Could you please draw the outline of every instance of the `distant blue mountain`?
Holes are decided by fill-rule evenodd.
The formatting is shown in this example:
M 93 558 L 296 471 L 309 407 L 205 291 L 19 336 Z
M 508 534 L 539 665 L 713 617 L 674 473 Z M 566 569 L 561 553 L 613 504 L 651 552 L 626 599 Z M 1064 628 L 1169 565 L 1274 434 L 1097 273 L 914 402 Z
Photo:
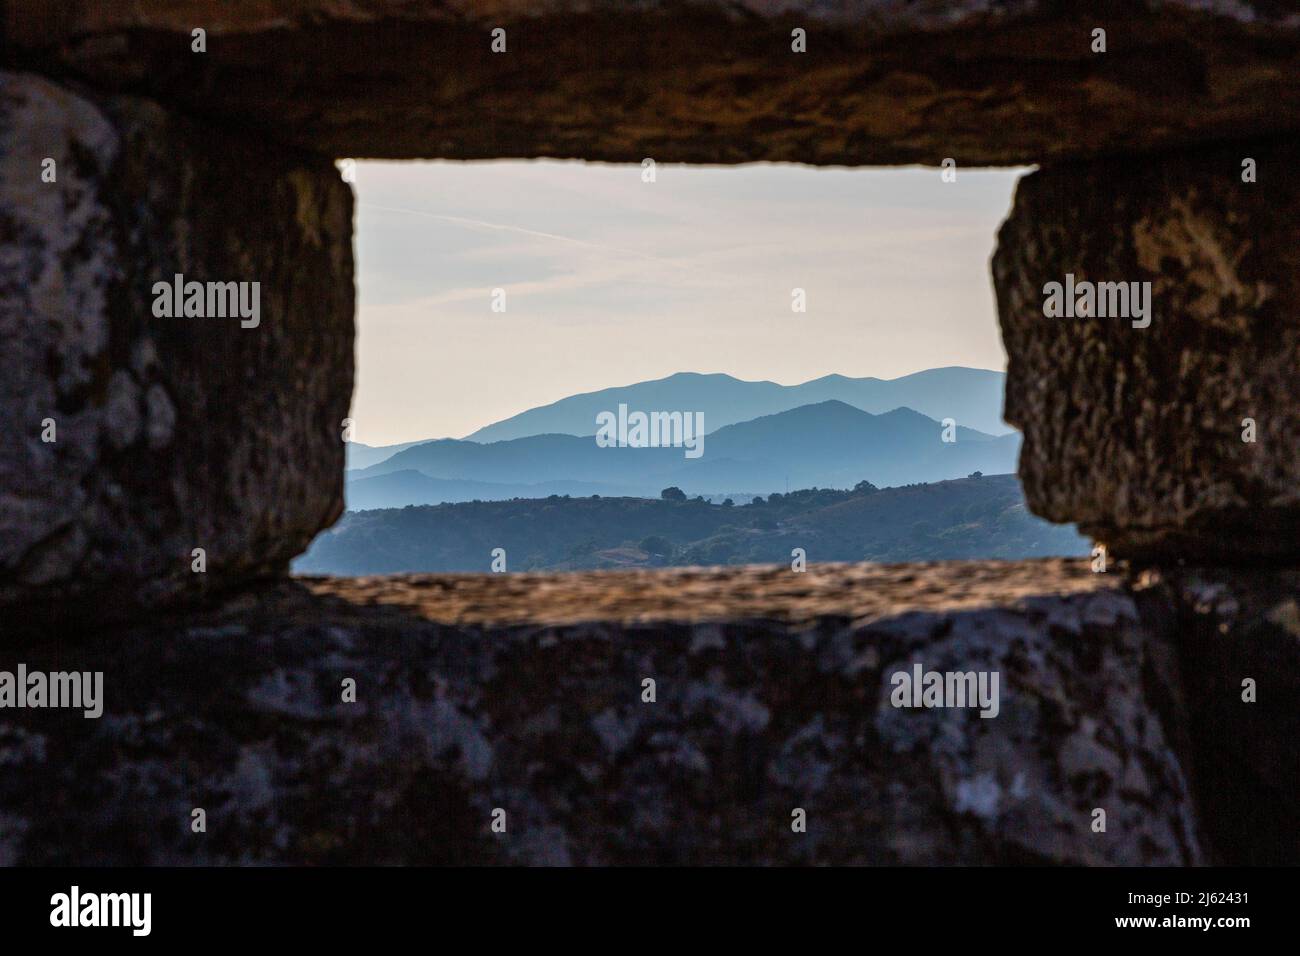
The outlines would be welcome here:
M 656 496 L 662 488 L 675 484 L 691 496 L 741 490 L 764 494 L 789 488 L 850 488 L 863 479 L 884 486 L 962 478 L 975 471 L 994 474 L 1014 471 L 1021 437 L 1015 433 L 996 437 L 959 425 L 954 443 L 942 442 L 942 424 L 907 407 L 872 415 L 839 400 L 828 400 L 722 427 L 705 438 L 703 457 L 689 459 L 682 448 L 599 447 L 594 438 L 552 433 L 486 443 L 446 439 L 417 444 L 348 476 L 349 507 L 394 507 L 440 501 L 487 500 L 530 496 L 520 486 L 550 489 L 567 482 L 572 491 L 547 493 Z M 374 479 L 406 473 L 379 483 Z
M 383 461 L 395 454 L 406 449 L 422 443 L 423 440 L 383 446 L 372 446 L 353 441 L 345 443 L 346 463 L 344 467 L 348 470 L 358 470 Z
M 674 475 L 674 483 L 692 493 L 705 487 L 774 489 L 815 487 L 848 488 L 865 479 L 880 487 L 961 478 L 977 470 L 989 474 L 1014 472 L 1021 440 L 1017 432 L 996 437 L 958 425 L 953 443 L 942 442 L 942 424 L 909 408 L 900 408 L 875 416 L 839 401 L 827 401 L 725 427 L 705 438 L 706 455 L 683 465 Z
M 570 396 L 548 405 L 534 408 L 480 429 L 468 436 L 469 440 L 486 443 L 544 434 L 593 435 L 596 430 L 596 415 L 625 403 L 630 409 L 703 412 L 706 431 L 833 399 L 874 414 L 905 406 L 936 420 L 952 418 L 960 424 L 994 436 L 1011 432 L 1002 419 L 1004 372 L 960 367 L 930 369 L 891 380 L 830 375 L 791 387 L 768 381 L 744 381 L 725 374 L 678 373 L 661 379 Z

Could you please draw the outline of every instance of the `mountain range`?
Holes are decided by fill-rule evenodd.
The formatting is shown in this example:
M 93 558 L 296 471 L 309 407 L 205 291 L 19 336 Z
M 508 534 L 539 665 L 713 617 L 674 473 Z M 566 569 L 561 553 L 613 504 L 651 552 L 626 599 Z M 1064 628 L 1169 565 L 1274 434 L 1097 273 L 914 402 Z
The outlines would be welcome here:
M 656 497 L 664 487 L 677 486 L 691 496 L 733 496 L 741 500 L 771 491 L 792 488 L 850 488 L 863 479 L 882 486 L 955 479 L 977 471 L 992 474 L 1014 471 L 1020 440 L 1018 432 L 991 434 L 960 423 L 969 420 L 987 421 L 1000 404 L 1001 373 L 970 369 L 935 369 L 891 381 L 833 376 L 792 387 L 741 381 L 728 376 L 683 373 L 664 379 L 579 396 L 521 414 L 478 431 L 469 439 L 441 439 L 381 447 L 350 444 L 346 491 L 348 509 L 357 510 L 459 501 L 543 498 L 551 495 Z M 623 405 L 642 411 L 674 410 L 705 415 L 705 435 L 697 458 L 681 447 L 602 447 L 594 438 L 597 415 Z M 943 423 L 908 406 L 873 412 L 837 398 L 816 400 L 712 428 L 709 424 L 776 404 L 813 398 L 826 391 L 855 392 L 859 401 L 883 402 L 887 394 L 911 395 L 918 404 L 949 409 L 944 416 L 958 421 L 945 442 Z M 565 423 L 575 431 L 524 434 L 494 440 L 492 436 Z
M 537 407 L 484 427 L 465 437 L 480 444 L 544 434 L 594 435 L 596 414 L 624 403 L 634 409 L 686 409 L 703 412 L 707 431 L 807 405 L 833 400 L 876 414 L 904 406 L 939 421 L 951 417 L 960 424 L 995 436 L 1012 431 L 1002 420 L 1003 372 L 962 367 L 946 367 L 921 371 L 891 380 L 830 375 L 791 387 L 768 381 L 744 381 L 725 374 L 678 373 L 661 379 L 570 396 L 548 405 Z
M 692 496 L 741 491 L 759 493 L 793 487 L 849 487 L 864 479 L 883 486 L 957 478 L 978 470 L 991 474 L 1013 472 L 1021 438 L 1017 433 L 996 437 L 958 426 L 952 443 L 942 441 L 942 424 L 905 407 L 875 416 L 837 401 L 827 401 L 724 427 L 706 436 L 703 456 L 690 460 L 679 447 L 600 447 L 592 437 L 546 434 L 490 443 L 445 439 L 414 445 L 372 466 L 348 473 L 349 507 L 397 507 L 405 504 L 481 498 L 533 497 L 553 493 L 655 496 L 666 486 L 677 486 Z M 455 484 L 441 486 L 420 481 L 415 475 Z M 576 483 L 561 491 L 554 482 Z

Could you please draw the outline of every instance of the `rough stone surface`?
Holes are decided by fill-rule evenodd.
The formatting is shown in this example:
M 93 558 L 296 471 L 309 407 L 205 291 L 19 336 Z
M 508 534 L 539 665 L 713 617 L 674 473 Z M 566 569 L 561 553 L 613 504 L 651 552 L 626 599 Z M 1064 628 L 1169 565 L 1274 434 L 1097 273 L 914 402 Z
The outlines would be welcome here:
M 1135 597 L 1151 627 L 1172 633 L 1181 659 L 1184 715 L 1169 719 L 1187 734 L 1190 756 L 1183 762 L 1193 780 L 1200 813 L 1212 833 L 1206 850 L 1219 858 L 1250 865 L 1298 865 L 1300 852 L 1300 710 L 1300 568 L 1269 569 L 1185 568 L 1143 572 L 1136 580 Z M 1247 680 L 1253 681 L 1254 702 L 1246 702 Z
M 1136 601 L 1115 575 L 1093 575 L 1081 561 L 817 567 L 803 574 L 768 569 L 555 575 L 405 576 L 383 580 L 306 579 L 252 592 L 206 614 L 120 632 L 89 632 L 76 644 L 75 667 L 105 672 L 105 712 L 98 721 L 64 711 L 0 710 L 0 863 L 516 863 L 539 864 L 959 863 L 1196 864 L 1207 860 L 1177 739 L 1162 715 L 1179 712 L 1178 666 L 1169 643 L 1140 620 Z M 999 716 L 985 720 L 969 709 L 897 709 L 890 705 L 891 675 L 916 663 L 933 670 L 998 670 Z M 55 670 L 74 659 L 38 634 L 7 642 L 4 667 Z M 194 807 L 207 813 L 207 833 L 189 831 Z M 791 832 L 792 809 L 807 811 L 807 833 Z M 508 814 L 504 836 L 489 831 L 497 807 Z M 342 681 L 356 679 L 357 703 L 342 703 Z M 641 701 L 644 678 L 656 680 L 656 702 Z M 1093 808 L 1107 811 L 1106 832 L 1093 832 Z
M 1003 340 L 1008 353 L 1005 418 L 1024 432 L 1019 469 L 1030 510 L 1053 521 L 1072 521 L 1120 555 L 1217 563 L 1249 559 L 1292 558 L 1300 553 L 1300 255 L 1295 226 L 1300 187 L 1292 173 L 1300 159 L 1300 148 L 1256 141 L 1155 157 L 1060 167 L 1025 176 L 1017 187 L 1013 210 L 1000 230 L 993 268 Z M 1128 318 L 1046 318 L 1044 284 L 1064 281 L 1068 272 L 1081 282 L 1151 282 L 1151 326 L 1136 329 Z M 1242 161 L 1256 159 L 1258 182 L 1242 182 Z M 1255 420 L 1256 442 L 1242 441 L 1246 418 Z
M 197 115 L 261 129 L 266 135 L 336 156 L 463 159 L 548 156 L 638 163 L 645 157 L 671 162 L 728 163 L 764 160 L 846 165 L 921 164 L 1016 165 L 1139 150 L 1300 128 L 1300 18 L 1292 4 L 1260 0 L 1181 0 L 1093 5 L 1082 16 L 1077 5 L 1023 0 L 905 3 L 894 0 L 722 0 L 625 2 L 618 0 L 309 0 L 137 3 L 114 0 L 11 0 L 2 6 L 9 62 L 171 102 Z M 507 53 L 491 53 L 490 30 L 507 29 Z M 791 30 L 807 30 L 807 54 L 791 53 Z M 207 29 L 207 52 L 191 52 L 191 30 Z M 1107 30 L 1107 52 L 1092 52 L 1092 29 Z
M 353 300 L 350 193 L 328 161 L 183 121 L 144 101 L 121 97 L 95 103 L 34 75 L 0 73 L 0 399 L 0 605 L 14 619 L 26 614 L 116 614 L 264 573 L 277 573 L 341 512 L 343 450 L 340 435 L 352 388 Z M 241 329 L 240 318 L 156 318 L 152 285 L 178 273 L 192 281 L 260 281 L 260 326 Z M 206 549 L 207 573 L 191 573 L 193 548 Z M 54 159 L 55 182 L 41 180 L 45 158 Z

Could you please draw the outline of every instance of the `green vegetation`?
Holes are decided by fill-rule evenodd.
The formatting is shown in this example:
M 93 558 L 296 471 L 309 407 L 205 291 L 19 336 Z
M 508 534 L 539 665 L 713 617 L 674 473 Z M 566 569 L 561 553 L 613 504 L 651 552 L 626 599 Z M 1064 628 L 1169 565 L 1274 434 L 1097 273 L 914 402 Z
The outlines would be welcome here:
M 412 571 L 487 571 L 492 548 L 506 548 L 509 570 L 565 570 L 639 566 L 789 563 L 792 548 L 804 547 L 810 561 L 910 561 L 967 558 L 1017 558 L 1057 555 L 1087 555 L 1088 543 L 1070 526 L 1052 525 L 1027 513 L 1015 475 L 997 475 L 880 489 L 864 481 L 851 490 L 807 489 L 755 498 L 750 504 L 731 506 L 682 497 L 641 498 L 552 496 L 548 498 L 467 502 L 348 513 L 333 530 L 322 534 L 294 567 L 301 573 L 361 574 Z

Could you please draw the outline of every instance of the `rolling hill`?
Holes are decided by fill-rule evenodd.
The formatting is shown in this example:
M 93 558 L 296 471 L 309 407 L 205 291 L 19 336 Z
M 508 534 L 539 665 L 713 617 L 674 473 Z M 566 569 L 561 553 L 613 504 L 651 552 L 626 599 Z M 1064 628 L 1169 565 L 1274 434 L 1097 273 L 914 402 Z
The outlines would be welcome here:
M 479 500 L 507 500 L 513 498 L 543 498 L 553 495 L 593 496 L 619 496 L 631 494 L 633 489 L 623 486 L 575 481 L 555 481 L 533 484 L 505 484 L 490 482 L 434 478 L 410 468 L 346 482 L 345 488 L 346 507 L 350 510 L 402 507 L 406 505 L 450 503 Z
M 743 506 L 642 498 L 551 497 L 542 499 L 474 502 L 347 513 L 334 528 L 322 534 L 293 566 L 298 573 L 364 574 L 427 571 L 488 572 L 493 548 L 506 548 L 508 570 L 559 570 L 654 565 L 693 565 L 790 562 L 792 548 L 804 548 L 809 561 L 907 561 L 961 558 L 1016 558 L 1057 555 L 1087 555 L 1090 545 L 1070 526 L 1052 525 L 1027 513 L 1015 475 L 998 475 L 878 490 L 866 484 L 852 490 L 811 489 L 772 495 Z

